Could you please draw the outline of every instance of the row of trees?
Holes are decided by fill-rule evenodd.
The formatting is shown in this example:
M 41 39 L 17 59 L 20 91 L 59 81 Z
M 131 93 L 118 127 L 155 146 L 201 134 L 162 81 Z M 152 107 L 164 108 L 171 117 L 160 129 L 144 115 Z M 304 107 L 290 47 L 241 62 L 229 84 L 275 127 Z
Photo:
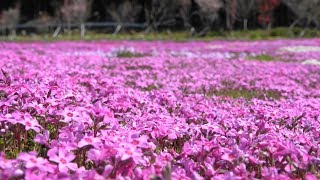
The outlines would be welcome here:
M 257 24 L 261 27 L 270 28 L 277 19 L 274 15 L 274 11 L 281 6 L 285 6 L 292 13 L 291 24 L 291 28 L 297 25 L 302 25 L 305 27 L 318 27 L 320 15 L 320 0 L 100 0 L 101 7 L 106 15 L 105 19 L 111 19 L 118 24 L 115 33 L 123 29 L 123 23 L 146 22 L 146 31 L 156 31 L 163 27 L 183 27 L 196 33 L 196 34 L 203 35 L 213 28 L 218 27 L 231 30 L 240 27 L 244 29 L 248 29 L 248 24 Z M 45 12 L 40 12 L 38 17 L 25 23 L 34 25 L 40 31 L 47 31 L 51 24 L 61 24 L 68 25 L 64 28 L 70 31 L 72 25 L 76 24 L 81 30 L 83 36 L 85 32 L 85 22 L 96 13 L 92 9 L 93 4 L 98 0 L 56 0 L 51 2 L 50 5 L 54 12 L 50 15 Z M 21 2 L 17 1 L 15 6 L 1 12 L 0 19 L 0 28 L 2 32 L 8 30 L 14 33 L 18 23 L 21 23 L 20 16 Z M 57 26 L 56 33 L 64 26 Z M 286 13 L 281 15 L 287 16 Z

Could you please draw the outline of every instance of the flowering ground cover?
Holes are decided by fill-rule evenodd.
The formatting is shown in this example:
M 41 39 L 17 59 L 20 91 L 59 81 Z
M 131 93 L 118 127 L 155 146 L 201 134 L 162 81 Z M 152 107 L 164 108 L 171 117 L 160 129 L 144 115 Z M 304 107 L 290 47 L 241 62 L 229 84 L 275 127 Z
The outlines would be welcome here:
M 291 179 L 296 178 L 315 179 L 320 178 L 320 66 L 316 64 L 320 58 L 320 38 L 307 40 L 243 41 L 185 42 L 154 42 L 124 41 L 106 42 L 4 43 L 0 43 L 0 179 L 152 179 Z

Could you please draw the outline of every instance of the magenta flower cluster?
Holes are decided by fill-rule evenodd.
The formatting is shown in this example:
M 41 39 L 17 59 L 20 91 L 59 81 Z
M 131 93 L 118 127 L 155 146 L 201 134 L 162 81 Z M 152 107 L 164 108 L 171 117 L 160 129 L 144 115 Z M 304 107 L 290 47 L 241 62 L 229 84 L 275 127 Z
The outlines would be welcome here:
M 297 178 L 320 179 L 320 65 L 302 63 L 307 60 L 320 58 L 320 39 L 245 42 L 241 41 L 229 42 L 225 41 L 205 42 L 150 42 L 128 41 L 106 42 L 0 43 L 0 179 L 179 179 L 292 179 Z M 269 61 L 261 60 L 266 55 Z

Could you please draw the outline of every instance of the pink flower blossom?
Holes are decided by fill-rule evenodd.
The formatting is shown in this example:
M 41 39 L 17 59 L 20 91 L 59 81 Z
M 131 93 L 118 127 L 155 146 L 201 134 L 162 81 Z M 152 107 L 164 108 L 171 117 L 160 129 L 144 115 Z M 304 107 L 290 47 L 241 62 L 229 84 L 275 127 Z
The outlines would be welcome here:
M 318 168 L 320 164 L 320 72 L 320 66 L 311 63 L 320 58 L 319 39 L 283 40 L 253 41 L 172 42 L 116 41 L 29 43 L 1 43 L 0 50 L 0 148 L 0 179 L 175 179 L 314 179 L 319 178 Z M 124 50 L 130 50 L 130 53 L 142 53 L 130 58 L 115 57 Z M 271 61 L 265 62 L 267 56 Z
M 60 172 L 66 173 L 70 170 L 75 171 L 77 169 L 77 165 L 74 163 L 71 162 L 75 159 L 75 155 L 73 153 L 64 151 L 65 150 L 59 150 L 57 153 L 53 154 L 49 157 L 49 160 L 54 162 L 58 163 L 58 168 Z
M 78 147 L 81 147 L 79 148 L 89 145 L 93 145 L 91 146 L 98 147 L 100 145 L 101 141 L 99 138 L 96 138 L 92 136 L 89 136 L 85 135 L 78 143 Z

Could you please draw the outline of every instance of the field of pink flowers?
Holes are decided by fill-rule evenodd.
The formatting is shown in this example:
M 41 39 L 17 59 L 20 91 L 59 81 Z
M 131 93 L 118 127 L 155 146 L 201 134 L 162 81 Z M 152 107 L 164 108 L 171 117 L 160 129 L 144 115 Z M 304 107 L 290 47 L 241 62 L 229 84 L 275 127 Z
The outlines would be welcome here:
M 152 42 L 126 41 L 104 42 L 0 43 L 0 179 L 156 179 L 269 179 L 291 179 L 296 178 L 315 179 L 320 178 L 320 84 L 320 38 L 307 40 L 239 41 L 189 42 Z

